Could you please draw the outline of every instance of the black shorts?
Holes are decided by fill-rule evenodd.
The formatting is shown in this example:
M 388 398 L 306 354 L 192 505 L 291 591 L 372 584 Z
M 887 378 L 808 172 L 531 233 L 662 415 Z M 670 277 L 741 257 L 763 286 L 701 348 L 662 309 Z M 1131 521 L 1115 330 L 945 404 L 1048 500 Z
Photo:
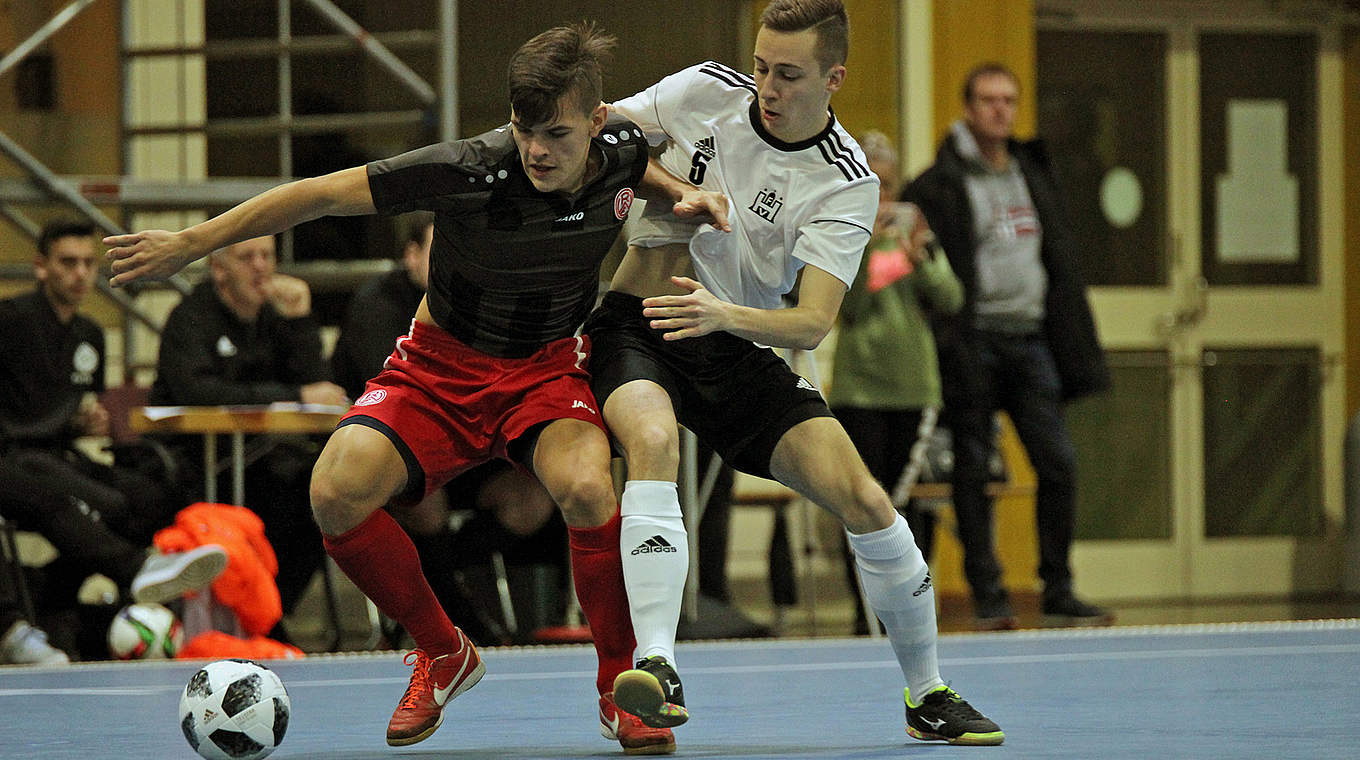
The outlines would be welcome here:
M 590 336 L 592 348 L 589 366 L 592 390 L 601 409 L 612 391 L 632 380 L 644 379 L 654 381 L 668 391 L 678 422 L 696 434 L 737 470 L 770 479 L 769 466 L 773 450 L 784 433 L 804 420 L 832 415 L 819 391 L 771 350 L 725 332 L 670 342 L 663 340 L 661 331 L 650 328 L 639 298 L 611 290 L 587 320 L 582 331 Z

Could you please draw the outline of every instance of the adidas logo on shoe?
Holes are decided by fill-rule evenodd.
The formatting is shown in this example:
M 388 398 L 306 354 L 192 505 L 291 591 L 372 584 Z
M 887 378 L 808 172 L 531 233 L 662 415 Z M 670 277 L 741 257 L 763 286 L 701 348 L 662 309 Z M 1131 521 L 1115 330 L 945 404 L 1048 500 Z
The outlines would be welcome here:
M 635 555 L 653 553 L 676 552 L 676 547 L 667 542 L 666 539 L 659 535 L 655 535 L 647 539 L 631 551 L 631 555 Z

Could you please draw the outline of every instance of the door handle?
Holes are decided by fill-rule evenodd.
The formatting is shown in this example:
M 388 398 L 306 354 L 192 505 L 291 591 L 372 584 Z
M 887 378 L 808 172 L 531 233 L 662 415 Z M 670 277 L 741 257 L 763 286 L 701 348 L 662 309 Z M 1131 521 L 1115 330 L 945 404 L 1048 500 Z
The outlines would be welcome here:
M 1209 285 L 1206 278 L 1200 276 L 1195 279 L 1188 295 L 1181 307 L 1172 312 L 1163 313 L 1158 321 L 1159 332 L 1169 337 L 1176 335 L 1200 323 L 1207 314 Z

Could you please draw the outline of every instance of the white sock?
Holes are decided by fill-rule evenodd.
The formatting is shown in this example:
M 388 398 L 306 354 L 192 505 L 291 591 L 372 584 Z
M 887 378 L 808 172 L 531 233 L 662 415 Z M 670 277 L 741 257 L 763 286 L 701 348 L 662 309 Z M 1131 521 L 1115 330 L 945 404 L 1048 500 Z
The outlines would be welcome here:
M 636 655 L 639 659 L 659 654 L 675 665 L 674 644 L 689 562 L 689 548 L 676 486 L 674 482 L 634 480 L 626 482 L 621 501 L 621 545 L 623 572 L 637 646 Z
M 866 596 L 874 612 L 883 623 L 908 686 L 912 701 L 918 704 L 924 695 L 943 684 L 938 668 L 935 599 L 928 568 L 903 517 L 899 514 L 892 526 L 865 534 L 848 534 Z

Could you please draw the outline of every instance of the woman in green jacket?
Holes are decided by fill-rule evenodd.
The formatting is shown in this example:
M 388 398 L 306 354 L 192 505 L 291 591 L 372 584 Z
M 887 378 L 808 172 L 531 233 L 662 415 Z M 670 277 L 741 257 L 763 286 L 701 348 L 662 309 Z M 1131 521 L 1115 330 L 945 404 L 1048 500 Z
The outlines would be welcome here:
M 860 270 L 842 304 L 828 401 L 872 473 L 891 493 L 905 467 L 925 409 L 941 406 L 941 388 L 935 344 L 929 320 L 929 312 L 956 313 L 964 302 L 963 286 L 934 242 L 922 216 L 913 205 L 893 202 L 898 192 L 897 156 L 885 134 L 868 132 L 860 140 L 871 168 L 881 179 L 881 202 L 873 236 L 862 260 Z M 933 543 L 934 516 L 909 501 L 904 513 L 920 550 L 929 562 Z M 856 596 L 856 633 L 868 633 L 861 600 Z M 847 581 L 855 588 L 854 559 L 846 548 Z

